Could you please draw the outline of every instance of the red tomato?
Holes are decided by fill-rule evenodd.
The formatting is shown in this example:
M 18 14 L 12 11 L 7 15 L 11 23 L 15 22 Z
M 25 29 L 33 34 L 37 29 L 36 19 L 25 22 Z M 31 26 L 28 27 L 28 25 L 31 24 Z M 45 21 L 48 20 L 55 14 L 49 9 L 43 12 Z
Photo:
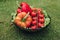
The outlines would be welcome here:
M 40 14 L 39 13 L 38 18 L 44 18 L 44 14 Z
M 37 8 L 38 11 L 42 11 L 42 9 L 41 8 Z
M 35 17 L 36 15 L 35 11 L 34 13 L 33 11 L 31 14 L 32 17 Z
M 37 24 L 37 20 L 31 22 L 33 23 L 31 24 L 36 25 Z
M 21 10 L 18 6 L 17 13 L 21 13 Z
M 34 17 L 31 19 L 36 20 L 37 20 L 37 17 Z
M 38 15 L 41 14 L 41 11 L 38 10 Z
M 42 18 L 38 19 L 39 24 L 40 23 L 44 23 L 44 18 L 40 19 Z
M 34 30 L 38 27 L 35 25 L 30 27 L 32 28 L 30 29 Z
M 32 11 L 36 11 L 38 9 L 36 8 L 32 8 Z
M 44 24 L 40 23 L 38 23 L 38 26 L 39 28 L 44 26 Z

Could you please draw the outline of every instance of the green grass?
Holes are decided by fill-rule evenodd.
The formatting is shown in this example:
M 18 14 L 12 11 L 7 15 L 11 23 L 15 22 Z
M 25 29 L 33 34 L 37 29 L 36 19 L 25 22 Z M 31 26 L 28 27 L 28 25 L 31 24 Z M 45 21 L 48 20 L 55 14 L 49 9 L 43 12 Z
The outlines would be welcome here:
M 42 8 L 45 9 L 51 18 L 51 24 L 46 28 L 40 31 L 35 33 L 31 33 L 23 32 L 18 28 L 14 25 L 12 26 L 10 26 L 11 20 L 11 13 L 16 11 L 17 7 L 16 2 L 16 0 L 0 0 L 0 21 L 3 21 L 5 23 L 0 23 L 0 40 L 60 40 L 60 0 L 18 0 L 19 2 L 23 2 L 24 1 L 28 3 L 28 4 L 38 8 Z

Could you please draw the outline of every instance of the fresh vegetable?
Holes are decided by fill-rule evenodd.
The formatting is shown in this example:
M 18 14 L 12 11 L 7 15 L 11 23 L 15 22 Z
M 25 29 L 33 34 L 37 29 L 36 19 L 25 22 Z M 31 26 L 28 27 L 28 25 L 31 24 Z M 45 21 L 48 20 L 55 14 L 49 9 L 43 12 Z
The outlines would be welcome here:
M 48 25 L 50 23 L 50 19 L 49 18 L 45 18 L 44 26 Z
M 32 12 L 31 15 L 33 17 L 34 17 L 38 14 L 36 12 Z
M 33 21 L 38 19 L 36 18 L 38 17 L 33 17 L 33 19 L 32 17 Z
M 14 19 L 14 23 L 18 26 L 24 28 L 30 29 L 31 28 L 33 30 L 45 27 L 47 25 L 50 23 L 50 20 L 45 10 L 43 10 L 40 8 L 31 8 L 26 2 L 22 2 L 22 3 L 18 5 L 17 12 L 17 14 Z
M 32 8 L 31 7 L 32 11 L 36 11 L 38 9 L 36 8 Z
M 30 25 L 26 24 L 28 23 L 27 22 L 30 24 L 31 24 L 32 20 L 31 16 L 29 15 L 27 16 L 28 15 L 24 12 L 21 12 L 21 13 L 17 15 L 14 21 L 15 24 L 17 24 L 17 26 L 25 28 Z M 25 19 L 24 21 L 21 20 Z M 26 16 L 26 19 L 25 18 Z
M 46 11 L 44 10 L 41 11 L 44 13 L 46 19 L 47 17 L 48 19 L 48 15 Z
M 33 30 L 37 29 L 36 25 L 32 26 L 31 27 L 32 31 Z
M 21 10 L 22 12 L 26 12 L 26 13 L 30 12 L 31 14 L 32 10 L 29 5 L 25 2 L 23 2 L 20 4 Z
M 38 28 L 44 27 L 44 22 L 45 22 L 44 18 L 44 14 L 42 13 L 42 9 L 34 8 L 32 8 L 33 12 L 31 14 L 33 21 L 32 19 L 32 24 L 37 27 L 38 25 Z M 34 28 L 33 26 L 32 28 Z
M 38 18 L 44 18 L 44 14 L 40 14 L 39 13 Z
M 43 23 L 44 23 L 44 18 L 40 19 L 42 18 L 38 19 L 38 22 Z
M 32 17 L 31 18 L 30 14 L 26 20 L 26 23 L 27 27 L 30 27 L 30 25 L 32 21 Z
M 20 7 L 18 7 L 17 12 L 17 13 L 21 13 L 21 11 Z
M 42 14 L 42 9 L 41 8 L 37 8 L 38 15 Z
M 35 20 L 33 21 L 32 22 L 33 25 L 37 25 L 37 20 Z
M 44 25 L 43 23 L 38 23 L 38 27 L 40 28 L 45 26 Z

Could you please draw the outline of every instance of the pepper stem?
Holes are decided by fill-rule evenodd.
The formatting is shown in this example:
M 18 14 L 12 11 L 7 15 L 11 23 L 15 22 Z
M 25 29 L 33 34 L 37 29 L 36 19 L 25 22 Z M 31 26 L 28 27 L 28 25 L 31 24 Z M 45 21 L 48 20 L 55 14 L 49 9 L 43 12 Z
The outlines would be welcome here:
M 17 6 L 20 7 L 19 4 L 19 3 L 20 2 L 16 1 Z
M 22 19 L 23 23 L 29 15 L 29 11 L 24 18 Z
M 21 8 L 18 1 L 16 1 L 16 5 L 21 9 Z
M 25 19 L 28 17 L 29 13 L 29 11 L 24 18 Z

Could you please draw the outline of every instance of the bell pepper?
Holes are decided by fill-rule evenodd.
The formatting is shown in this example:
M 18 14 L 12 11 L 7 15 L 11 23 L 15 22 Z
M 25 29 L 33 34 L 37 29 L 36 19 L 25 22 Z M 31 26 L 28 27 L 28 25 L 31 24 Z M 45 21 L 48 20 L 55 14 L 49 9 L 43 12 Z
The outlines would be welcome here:
M 16 17 L 14 21 L 15 24 L 20 27 L 25 28 L 29 27 L 32 21 L 32 19 L 30 15 L 28 14 L 30 13 L 26 14 L 26 12 L 22 12 L 20 13 L 16 16 Z M 23 20 L 23 21 L 22 22 L 22 20 Z
M 17 13 L 20 13 L 21 12 L 21 8 L 19 7 L 18 6 Z
M 32 10 L 29 5 L 25 2 L 23 2 L 20 4 L 21 10 L 22 12 L 26 12 L 26 13 L 30 12 L 31 14 Z

